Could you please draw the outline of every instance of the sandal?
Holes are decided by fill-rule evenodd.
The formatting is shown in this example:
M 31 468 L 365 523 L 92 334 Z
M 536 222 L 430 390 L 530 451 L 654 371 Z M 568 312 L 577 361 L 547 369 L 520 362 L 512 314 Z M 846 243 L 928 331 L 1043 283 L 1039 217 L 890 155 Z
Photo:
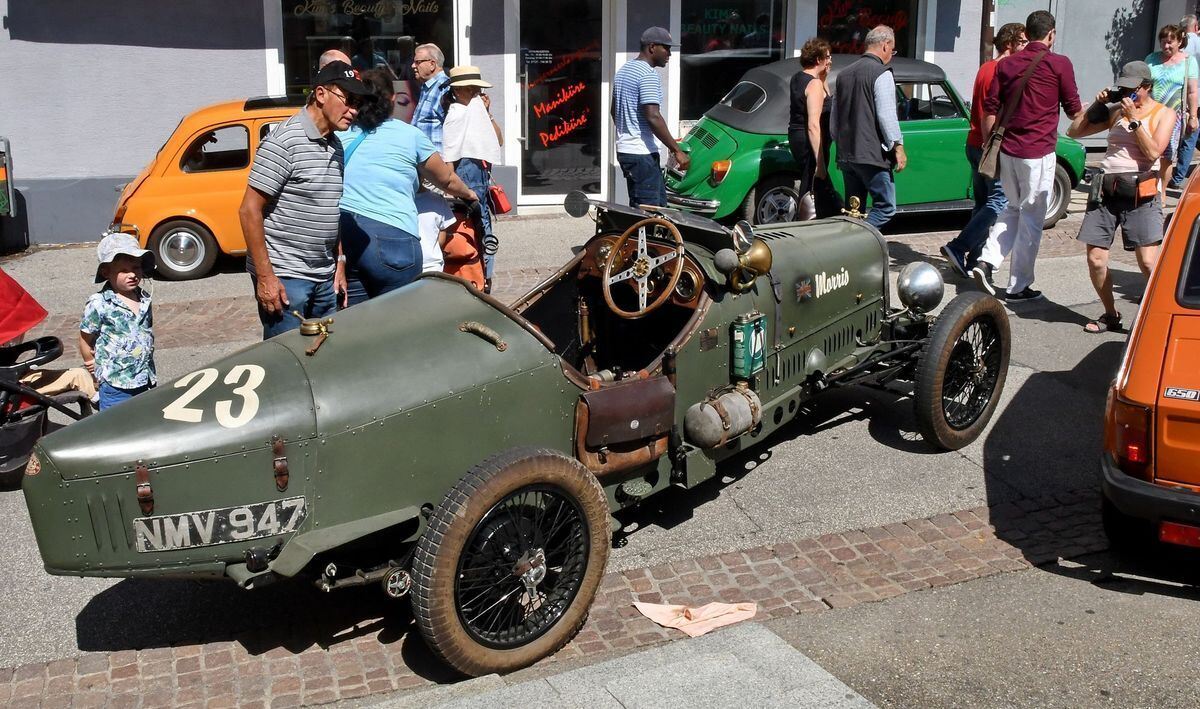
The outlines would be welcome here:
M 1122 317 L 1120 313 L 1109 314 L 1105 313 L 1099 317 L 1090 321 L 1084 325 L 1085 332 L 1096 334 L 1108 331 L 1111 332 L 1122 332 L 1122 327 L 1121 323 Z

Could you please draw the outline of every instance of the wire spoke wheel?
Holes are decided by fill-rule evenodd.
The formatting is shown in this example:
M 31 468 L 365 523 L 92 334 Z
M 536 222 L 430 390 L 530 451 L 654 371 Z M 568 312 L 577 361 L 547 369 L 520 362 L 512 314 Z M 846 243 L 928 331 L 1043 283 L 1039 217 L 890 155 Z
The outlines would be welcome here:
M 541 635 L 557 621 L 576 595 L 582 583 L 587 560 L 588 532 L 582 510 L 560 491 L 544 486 L 529 486 L 511 494 L 492 507 L 472 532 L 463 551 L 456 580 L 455 597 L 460 619 L 471 636 L 487 646 L 503 648 L 523 645 Z
M 938 315 L 917 366 L 914 390 L 914 403 L 917 426 L 924 438 L 936 447 L 947 450 L 956 450 L 970 443 L 980 435 L 997 407 L 1007 372 L 1010 347 L 1010 331 L 1007 313 L 994 298 L 978 292 L 960 294 Z
M 470 676 L 521 669 L 551 654 L 567 643 L 582 626 L 604 572 L 610 546 L 609 509 L 603 490 L 591 472 L 575 459 L 548 449 L 518 448 L 498 454 L 472 468 L 447 494 L 432 514 L 413 555 L 411 596 L 416 624 L 430 649 L 450 666 Z

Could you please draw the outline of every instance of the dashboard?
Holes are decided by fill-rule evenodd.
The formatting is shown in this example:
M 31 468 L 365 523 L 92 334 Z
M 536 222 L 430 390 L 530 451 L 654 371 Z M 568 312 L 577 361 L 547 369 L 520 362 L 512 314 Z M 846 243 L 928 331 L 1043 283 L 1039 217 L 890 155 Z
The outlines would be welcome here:
M 705 279 L 702 271 L 685 252 L 680 277 L 673 290 L 670 300 L 675 306 L 696 307 L 704 287 Z M 602 277 L 604 266 L 619 238 L 616 234 L 598 237 L 588 245 L 580 266 L 579 277 Z M 637 241 L 631 238 L 622 245 L 620 254 L 614 264 L 614 273 L 620 273 L 631 265 L 637 254 Z M 656 296 L 670 279 L 670 275 L 675 266 L 673 261 L 658 268 L 650 277 L 651 292 Z M 647 240 L 647 250 L 652 258 L 672 253 L 675 246 Z M 636 280 L 630 279 L 613 285 L 614 289 L 619 288 L 636 289 Z

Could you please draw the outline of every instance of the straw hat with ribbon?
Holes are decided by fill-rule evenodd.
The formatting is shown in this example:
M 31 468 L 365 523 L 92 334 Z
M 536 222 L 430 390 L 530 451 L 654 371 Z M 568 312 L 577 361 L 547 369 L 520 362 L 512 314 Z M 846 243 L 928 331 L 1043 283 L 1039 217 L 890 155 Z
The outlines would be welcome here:
M 450 69 L 448 73 L 450 79 L 449 86 L 453 87 L 458 86 L 472 86 L 491 89 L 492 85 L 482 79 L 479 67 L 468 65 L 461 65 Z

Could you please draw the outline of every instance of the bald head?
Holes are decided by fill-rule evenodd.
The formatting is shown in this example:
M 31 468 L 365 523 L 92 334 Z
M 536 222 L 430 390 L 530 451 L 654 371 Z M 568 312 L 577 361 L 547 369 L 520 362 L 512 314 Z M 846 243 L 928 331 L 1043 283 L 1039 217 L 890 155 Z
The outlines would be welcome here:
M 318 63 L 318 70 L 324 67 L 328 64 L 335 61 L 340 61 L 351 65 L 351 60 L 347 54 L 337 49 L 330 49 L 320 55 Z

